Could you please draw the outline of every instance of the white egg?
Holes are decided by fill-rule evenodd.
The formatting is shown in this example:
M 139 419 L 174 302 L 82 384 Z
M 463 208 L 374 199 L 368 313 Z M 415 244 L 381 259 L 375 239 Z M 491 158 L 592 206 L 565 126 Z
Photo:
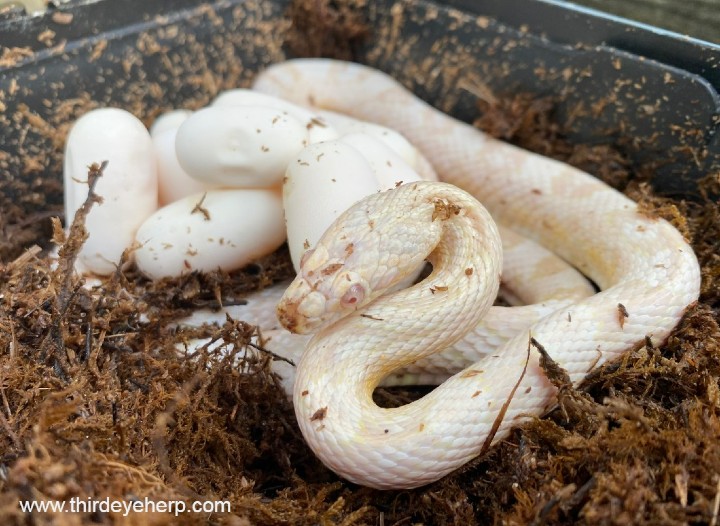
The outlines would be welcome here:
M 328 141 L 310 145 L 301 151 L 289 165 L 283 187 L 283 201 L 287 227 L 288 243 L 292 260 L 297 272 L 302 254 L 309 248 L 315 245 L 324 232 L 340 214 L 360 199 L 380 190 L 380 185 L 367 159 L 354 147 L 339 141 Z
M 197 111 L 179 127 L 176 139 L 176 153 L 179 163 L 190 176 L 204 182 L 231 187 L 271 187 L 281 182 L 287 165 L 307 143 L 307 129 L 302 122 L 281 110 L 263 107 L 240 106 L 234 107 L 212 106 Z
M 326 110 L 318 110 L 319 115 L 331 125 L 338 130 L 341 136 L 359 133 L 371 136 L 381 141 L 394 151 L 412 168 L 417 172 L 422 179 L 427 180 L 437 181 L 438 177 L 433 167 L 420 151 L 401 134 L 393 129 L 376 124 L 356 119 L 347 115 Z
M 88 192 L 87 179 L 88 166 L 94 163 L 109 162 L 96 186 L 95 192 L 104 199 L 102 203 L 95 204 L 88 216 L 85 225 L 88 232 L 88 237 L 79 254 L 79 262 L 90 271 L 103 276 L 114 272 L 124 250 L 132 245 L 135 233 L 142 222 L 157 209 L 157 173 L 152 141 L 149 133 L 141 121 L 127 111 L 115 108 L 104 108 L 91 111 L 78 119 L 71 129 L 66 142 L 64 164 L 65 208 L 66 223 L 70 224 L 76 211 L 85 200 Z
M 255 259 L 273 252 L 285 241 L 285 234 L 281 198 L 276 191 L 257 189 L 208 190 L 205 194 L 195 194 L 174 202 L 162 208 L 146 220 L 138 231 L 136 238 L 140 246 L 134 253 L 139 270 L 152 279 L 182 275 L 191 271 L 233 270 L 240 268 Z
M 379 183 L 381 190 L 391 189 L 402 183 L 406 183 L 423 180 L 392 148 L 374 136 L 363 133 L 351 133 L 342 136 L 338 141 L 354 147 L 366 158 Z
M 183 109 L 179 109 L 175 110 L 172 110 L 162 114 L 154 121 L 150 128 L 151 137 L 155 138 L 155 136 L 159 135 L 170 129 L 177 129 L 192 113 L 192 111 Z
M 315 111 L 302 107 L 280 98 L 252 90 L 239 88 L 222 92 L 213 102 L 212 106 L 230 107 L 235 106 L 254 106 L 274 108 L 286 112 L 301 121 L 306 127 L 308 134 L 308 143 L 320 142 L 334 139 L 338 137 L 338 132 L 324 119 Z
M 169 128 L 158 134 L 152 135 L 153 144 L 157 162 L 159 205 L 163 206 L 186 196 L 205 191 L 214 187 L 214 185 L 196 179 L 189 176 L 178 162 L 175 147 L 177 128 Z

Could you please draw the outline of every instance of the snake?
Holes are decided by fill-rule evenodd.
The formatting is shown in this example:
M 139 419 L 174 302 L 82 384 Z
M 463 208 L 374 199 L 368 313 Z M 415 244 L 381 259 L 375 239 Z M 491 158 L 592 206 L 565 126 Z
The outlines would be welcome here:
M 428 158 L 442 182 L 413 182 L 363 199 L 341 215 L 304 257 L 299 271 L 277 306 L 277 317 L 287 330 L 309 335 L 294 375 L 293 400 L 298 424 L 310 448 L 324 464 L 348 481 L 378 489 L 409 489 L 432 483 L 471 461 L 526 420 L 539 417 L 556 403 L 558 389 L 544 373 L 539 346 L 565 371 L 570 382 L 577 387 L 590 372 L 644 343 L 662 344 L 700 294 L 700 268 L 694 252 L 681 233 L 668 222 L 647 213 L 632 200 L 584 171 L 498 140 L 424 102 L 390 76 L 366 65 L 325 59 L 295 59 L 269 66 L 256 77 L 253 89 L 304 105 L 342 113 L 398 130 Z M 489 312 L 500 281 L 502 253 L 495 221 L 546 247 L 590 279 L 599 289 L 595 294 L 562 302 L 462 368 L 422 398 L 400 407 L 384 408 L 373 403 L 372 391 L 397 370 L 419 363 L 462 341 L 473 346 L 473 330 Z M 394 290 L 392 285 L 425 259 L 433 266 L 429 276 L 406 289 Z M 495 322 L 513 326 L 513 307 Z

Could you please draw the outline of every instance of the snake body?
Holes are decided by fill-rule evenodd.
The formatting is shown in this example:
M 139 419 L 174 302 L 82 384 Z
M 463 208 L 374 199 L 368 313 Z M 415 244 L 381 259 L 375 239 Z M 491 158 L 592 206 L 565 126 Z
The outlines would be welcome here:
M 529 349 L 529 336 L 534 337 L 577 384 L 592 370 L 646 340 L 661 344 L 699 294 L 700 273 L 695 254 L 677 230 L 665 221 L 642 214 L 636 203 L 584 172 L 498 141 L 424 103 L 390 77 L 363 65 L 307 58 L 271 66 L 257 78 L 254 88 L 301 104 L 314 105 L 394 128 L 406 136 L 432 163 L 442 180 L 464 190 L 437 183 L 413 183 L 361 201 L 327 232 L 309 256 L 277 309 L 284 326 L 299 332 L 318 328 L 299 363 L 293 395 L 298 422 L 311 448 L 327 466 L 353 482 L 377 488 L 413 488 L 436 480 L 478 455 L 506 401 L 511 400 L 493 439 L 497 442 L 522 420 L 542 413 L 552 403 L 556 392 L 539 365 L 538 353 Z M 480 223 L 485 213 L 464 191 L 478 199 L 494 218 L 551 249 L 594 281 L 601 292 L 555 310 L 504 343 L 494 352 L 456 374 L 422 399 L 399 408 L 381 409 L 370 399 L 374 387 L 395 369 L 441 349 L 469 332 L 490 303 L 479 292 L 493 293 L 499 270 L 493 228 Z M 385 294 L 385 289 L 397 276 L 397 270 L 428 256 L 434 264 L 431 276 L 408 290 Z

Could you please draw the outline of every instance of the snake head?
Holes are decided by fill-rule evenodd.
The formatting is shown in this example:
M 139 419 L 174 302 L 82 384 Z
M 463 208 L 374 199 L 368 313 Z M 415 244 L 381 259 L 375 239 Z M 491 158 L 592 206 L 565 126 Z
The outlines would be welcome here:
M 301 260 L 298 274 L 286 291 L 277 308 L 278 319 L 285 328 L 296 333 L 308 333 L 329 325 L 363 308 L 380 296 L 404 285 L 406 280 L 424 264 L 425 259 L 439 242 L 444 222 L 435 218 L 436 203 L 426 197 L 431 185 L 443 185 L 439 183 L 416 182 L 367 196 L 342 213 L 324 233 L 313 249 L 306 251 Z
M 367 279 L 359 273 L 346 268 L 347 257 L 343 260 L 332 256 L 323 245 L 318 245 L 315 249 L 309 250 L 304 254 L 301 261 L 299 274 L 286 291 L 277 308 L 278 319 L 285 328 L 296 333 L 308 333 L 324 325 L 331 323 L 366 304 L 370 299 L 370 285 Z

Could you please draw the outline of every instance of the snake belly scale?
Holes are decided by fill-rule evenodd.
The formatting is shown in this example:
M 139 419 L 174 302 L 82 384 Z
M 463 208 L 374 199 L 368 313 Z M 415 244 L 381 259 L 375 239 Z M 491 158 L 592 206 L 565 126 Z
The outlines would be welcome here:
M 331 228 L 305 260 L 300 272 L 278 307 L 281 322 L 298 333 L 320 327 L 306 348 L 297 371 L 294 399 L 298 421 L 308 443 L 324 463 L 350 481 L 377 488 L 410 488 L 427 484 L 458 468 L 479 453 L 504 403 L 509 399 L 527 362 L 527 369 L 493 440 L 500 440 L 520 421 L 542 413 L 553 401 L 556 392 L 542 372 L 535 351 L 527 361 L 530 335 L 540 342 L 577 385 L 591 369 L 616 358 L 646 338 L 660 345 L 699 294 L 700 272 L 695 254 L 679 233 L 667 222 L 641 214 L 634 202 L 584 172 L 493 139 L 425 104 L 387 75 L 362 65 L 307 58 L 272 66 L 258 77 L 254 88 L 305 105 L 311 104 L 391 127 L 403 133 L 430 160 L 442 180 L 471 193 L 496 219 L 551 249 L 594 281 L 602 291 L 555 311 L 503 344 L 497 351 L 450 378 L 424 398 L 401 408 L 381 409 L 371 400 L 372 389 L 396 368 L 457 340 L 472 328 L 492 300 L 476 299 L 481 288 L 493 295 L 498 268 L 489 256 L 499 251 L 484 227 L 469 219 L 483 214 L 473 201 L 439 183 L 414 183 L 368 199 L 382 209 L 372 223 L 376 228 L 402 217 L 414 217 L 431 243 L 418 255 L 419 237 L 372 235 L 366 222 L 349 222 L 340 233 Z M 432 276 L 412 288 L 384 296 L 384 291 L 398 275 L 385 276 L 390 264 L 378 266 L 377 260 L 399 262 L 429 255 L 433 263 Z M 349 213 L 370 215 L 367 199 Z M 459 213 L 439 215 L 437 200 Z M 348 258 L 340 250 L 352 242 L 354 258 Z

